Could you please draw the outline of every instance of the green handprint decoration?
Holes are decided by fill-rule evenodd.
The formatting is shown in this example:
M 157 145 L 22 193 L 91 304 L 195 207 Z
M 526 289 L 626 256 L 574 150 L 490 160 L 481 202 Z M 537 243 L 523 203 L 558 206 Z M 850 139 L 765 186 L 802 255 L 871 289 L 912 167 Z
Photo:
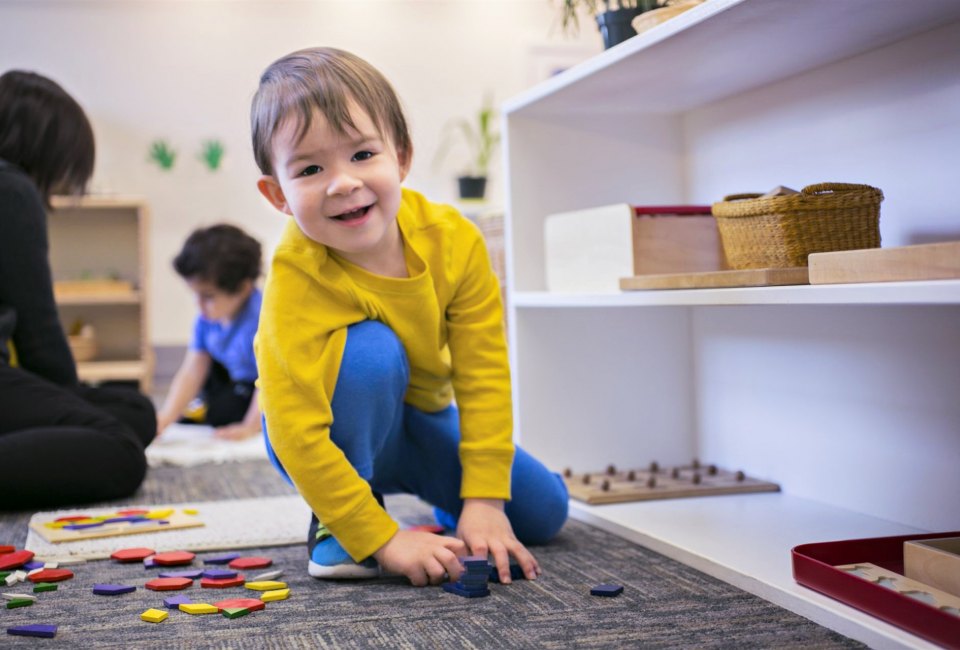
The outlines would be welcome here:
M 203 146 L 199 155 L 199 159 L 206 164 L 211 171 L 216 171 L 220 167 L 225 151 L 224 147 L 221 141 L 217 140 L 208 140 L 203 143 Z
M 172 169 L 176 158 L 177 152 L 170 146 L 168 142 L 162 139 L 158 139 L 152 143 L 149 153 L 149 159 L 159 165 L 161 169 L 166 170 Z

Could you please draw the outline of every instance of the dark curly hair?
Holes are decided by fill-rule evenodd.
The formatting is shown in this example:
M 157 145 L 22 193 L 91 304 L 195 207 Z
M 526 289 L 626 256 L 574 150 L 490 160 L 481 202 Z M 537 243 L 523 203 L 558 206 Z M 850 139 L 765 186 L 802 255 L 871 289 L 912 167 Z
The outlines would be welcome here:
M 245 280 L 257 280 L 261 273 L 261 244 L 238 227 L 227 224 L 218 224 L 212 226 L 195 230 L 188 238 L 172 263 L 176 272 L 185 279 L 196 279 L 214 284 L 218 288 L 230 294 L 236 294 Z

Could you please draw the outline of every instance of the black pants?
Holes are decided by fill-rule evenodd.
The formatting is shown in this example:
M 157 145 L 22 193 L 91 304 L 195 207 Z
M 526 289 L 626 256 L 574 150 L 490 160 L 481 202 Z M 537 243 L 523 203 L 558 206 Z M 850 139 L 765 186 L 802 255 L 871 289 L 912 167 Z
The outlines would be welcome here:
M 223 365 L 216 361 L 212 361 L 211 368 L 206 381 L 202 390 L 202 397 L 206 407 L 206 414 L 203 423 L 218 427 L 241 422 L 248 411 L 254 390 L 254 384 L 250 382 L 238 382 L 231 379 L 229 373 Z
M 79 386 L 68 388 L 59 386 L 21 369 L 0 364 L 0 510 L 51 508 L 127 497 L 137 490 L 146 473 L 145 448 L 156 434 L 156 415 L 151 401 L 133 388 Z

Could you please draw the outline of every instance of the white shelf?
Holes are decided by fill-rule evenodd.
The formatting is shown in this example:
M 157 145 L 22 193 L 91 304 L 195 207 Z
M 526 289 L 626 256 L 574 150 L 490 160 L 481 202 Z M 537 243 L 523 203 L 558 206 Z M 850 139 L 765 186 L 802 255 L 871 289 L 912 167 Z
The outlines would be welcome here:
M 515 292 L 512 297 L 513 305 L 518 308 L 667 306 L 828 304 L 849 305 L 899 305 L 936 304 L 953 305 L 960 304 L 960 280 L 940 280 L 940 281 L 764 287 L 651 291 L 634 291 L 615 293 L 579 294 L 540 292 Z
M 598 114 L 672 113 L 685 111 L 881 47 L 938 26 L 960 20 L 960 3 L 946 0 L 709 0 L 702 5 L 570 69 L 504 104 L 504 112 L 527 116 Z
M 796 583 L 792 575 L 790 549 L 799 544 L 853 538 L 916 534 L 925 531 L 812 501 L 778 493 L 694 498 L 592 506 L 571 500 L 573 517 L 628 539 L 759 596 L 873 647 L 933 648 L 934 646 L 907 632 Z
M 141 301 L 141 294 L 137 291 L 132 291 L 128 292 L 93 292 L 85 294 L 61 295 L 56 297 L 56 304 L 64 306 L 69 305 L 74 306 L 97 305 L 138 305 Z
M 151 371 L 153 365 L 146 360 L 101 360 L 99 361 L 82 362 L 77 364 L 78 377 L 83 381 L 97 382 L 111 380 L 135 380 L 142 381 L 145 375 Z

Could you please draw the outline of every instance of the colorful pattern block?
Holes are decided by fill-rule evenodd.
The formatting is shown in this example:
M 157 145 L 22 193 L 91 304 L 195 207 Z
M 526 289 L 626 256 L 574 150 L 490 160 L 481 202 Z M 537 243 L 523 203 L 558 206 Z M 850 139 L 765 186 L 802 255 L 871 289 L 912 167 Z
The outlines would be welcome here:
M 42 582 L 34 585 L 33 591 L 36 593 L 52 591 L 56 591 L 58 589 L 58 585 L 54 583 Z
M 21 550 L 0 555 L 0 570 L 16 569 L 33 559 L 35 553 L 25 550 Z
M 131 585 L 105 584 L 94 584 L 92 592 L 97 595 L 115 596 L 133 592 L 136 590 L 136 587 Z
M 144 611 L 140 616 L 141 619 L 147 622 L 155 623 L 159 623 L 167 619 L 169 615 L 167 611 L 152 608 Z
M 216 588 L 220 589 L 232 587 L 239 587 L 244 585 L 245 581 L 245 577 L 241 574 L 231 578 L 216 579 L 208 578 L 202 578 L 200 583 L 202 588 Z
M 161 553 L 153 556 L 153 561 L 156 565 L 163 566 L 169 566 L 186 565 L 191 563 L 195 557 L 195 554 L 187 551 L 177 551 L 173 552 Z
M 240 557 L 229 562 L 229 567 L 236 569 L 257 569 L 269 567 L 272 563 L 271 558 L 261 557 Z
M 241 557 L 239 553 L 228 553 L 228 554 L 206 558 L 203 558 L 203 563 L 206 564 L 222 565 L 230 563 L 232 561 Z
M 52 638 L 57 634 L 58 625 L 32 624 L 30 625 L 16 626 L 6 629 L 9 635 L 45 638 Z
M 170 609 L 179 609 L 179 606 L 183 604 L 192 604 L 195 602 L 188 597 L 183 595 L 177 595 L 164 599 L 164 606 Z
M 261 581 L 257 582 L 247 582 L 244 586 L 248 589 L 259 591 L 268 591 L 282 589 L 287 587 L 286 583 L 278 581 Z
M 11 609 L 23 607 L 30 606 L 34 604 L 34 600 L 29 599 L 25 598 L 16 598 L 11 600 L 7 601 L 6 606 L 7 609 Z
M 251 578 L 251 582 L 257 582 L 264 581 L 275 580 L 283 575 L 283 570 L 274 570 L 259 574 Z
M 259 599 L 245 598 L 237 598 L 233 599 L 228 599 L 214 603 L 214 606 L 224 609 L 247 609 L 251 611 L 259 611 L 265 609 L 265 603 Z
M 42 569 L 41 571 L 29 575 L 29 580 L 34 583 L 48 582 L 46 583 L 57 582 L 71 579 L 75 576 L 70 570 L 64 569 Z
M 288 599 L 291 590 L 288 587 L 283 589 L 273 590 L 264 592 L 261 596 L 261 600 L 264 602 L 270 602 Z
M 227 618 L 232 619 L 238 618 L 249 614 L 251 610 L 246 608 L 226 608 L 222 610 L 223 616 Z
M 192 585 L 193 580 L 183 577 L 173 577 L 171 578 L 159 578 L 148 581 L 144 586 L 149 590 L 158 591 L 168 591 L 184 589 Z
M 237 571 L 226 569 L 207 569 L 202 572 L 202 577 L 216 580 L 232 578 L 236 578 L 238 575 Z
M 121 549 L 115 552 L 111 556 L 111 558 L 121 563 L 134 562 L 138 562 L 156 554 L 155 550 L 148 548 L 140 547 L 138 548 L 131 548 Z
M 620 585 L 602 584 L 591 588 L 590 594 L 594 596 L 609 597 L 614 597 L 623 592 L 624 587 Z
M 183 604 L 179 605 L 179 610 L 192 615 L 197 615 L 214 614 L 220 611 L 216 606 L 204 603 L 198 603 L 194 604 Z

